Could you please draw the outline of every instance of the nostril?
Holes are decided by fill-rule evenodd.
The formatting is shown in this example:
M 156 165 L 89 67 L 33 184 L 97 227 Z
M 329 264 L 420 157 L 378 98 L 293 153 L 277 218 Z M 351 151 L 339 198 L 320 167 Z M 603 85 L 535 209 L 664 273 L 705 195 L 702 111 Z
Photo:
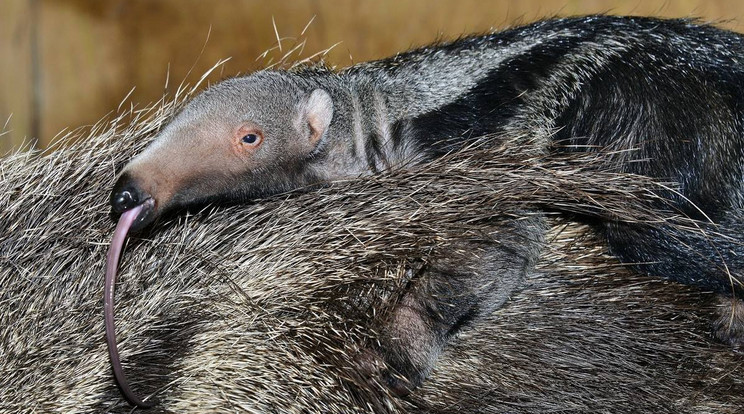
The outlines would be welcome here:
M 123 211 L 134 206 L 136 204 L 132 195 L 130 191 L 125 190 L 115 196 L 115 200 L 113 202 L 113 207 L 118 210 Z
M 110 203 L 114 211 L 118 213 L 122 213 L 135 207 L 138 205 L 148 197 L 140 188 L 136 181 L 132 177 L 125 173 L 117 180 L 117 181 L 110 195 Z
M 138 205 L 139 201 L 138 197 L 132 191 L 127 189 L 112 194 L 111 204 L 114 210 L 120 213 L 130 209 Z

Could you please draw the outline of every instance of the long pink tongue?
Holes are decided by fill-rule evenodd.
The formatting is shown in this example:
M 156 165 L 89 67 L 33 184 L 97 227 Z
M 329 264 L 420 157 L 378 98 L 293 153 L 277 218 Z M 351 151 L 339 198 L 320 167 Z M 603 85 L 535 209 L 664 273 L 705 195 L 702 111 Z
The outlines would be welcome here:
M 137 406 L 144 408 L 152 407 L 155 404 L 151 401 L 145 402 L 138 398 L 132 391 L 129 386 L 122 368 L 117 346 L 115 330 L 114 315 L 114 290 L 119 260 L 124 242 L 131 226 L 141 211 L 144 206 L 140 205 L 122 214 L 116 228 L 107 256 L 105 276 L 104 301 L 105 325 L 106 336 L 109 354 L 114 374 L 122 392 L 129 401 Z

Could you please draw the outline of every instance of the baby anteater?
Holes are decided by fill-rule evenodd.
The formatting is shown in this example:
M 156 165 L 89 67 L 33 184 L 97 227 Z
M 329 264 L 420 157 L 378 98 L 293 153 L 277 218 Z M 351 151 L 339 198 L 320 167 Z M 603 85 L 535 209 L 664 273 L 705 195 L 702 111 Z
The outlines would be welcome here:
M 677 190 L 660 193 L 668 200 L 658 208 L 671 208 L 684 216 L 738 229 L 736 214 L 744 199 L 743 183 L 744 121 L 744 37 L 694 21 L 628 17 L 591 16 L 544 21 L 496 33 L 427 46 L 378 61 L 359 64 L 340 71 L 316 66 L 284 71 L 263 71 L 216 84 L 195 98 L 162 131 L 154 143 L 124 168 L 111 194 L 111 207 L 119 213 L 139 209 L 131 229 L 142 230 L 167 211 L 214 201 L 241 201 L 304 187 L 419 165 L 463 146 L 482 136 L 511 137 L 513 145 L 530 146 L 546 155 L 577 151 L 609 151 L 612 155 L 596 168 L 631 173 L 679 184 Z M 540 218 L 535 215 L 531 220 L 517 221 L 504 244 L 488 238 L 492 230 L 484 223 L 483 237 L 460 242 L 420 269 L 420 280 L 436 280 L 436 284 L 413 286 L 392 317 L 387 334 L 382 334 L 379 352 L 398 375 L 388 376 L 391 389 L 404 395 L 426 378 L 446 340 L 464 324 L 497 308 L 520 286 L 536 257 L 542 234 Z M 650 274 L 733 294 L 742 292 L 737 262 L 741 249 L 737 243 L 722 249 L 698 237 L 665 232 L 663 226 L 602 222 L 612 250 L 622 261 L 634 263 Z M 378 352 L 373 351 L 366 366 L 374 367 Z M 503 144 L 497 137 L 489 145 Z

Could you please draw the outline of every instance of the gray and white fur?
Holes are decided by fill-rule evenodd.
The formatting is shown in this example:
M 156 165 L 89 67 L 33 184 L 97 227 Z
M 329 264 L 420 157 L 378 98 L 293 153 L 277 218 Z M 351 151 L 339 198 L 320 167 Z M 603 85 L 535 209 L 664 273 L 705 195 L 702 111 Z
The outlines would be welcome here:
M 651 274 L 732 294 L 742 293 L 740 225 L 731 213 L 740 210 L 744 201 L 744 65 L 744 37 L 690 20 L 597 16 L 543 21 L 505 31 L 428 46 L 379 61 L 364 63 L 336 72 L 323 67 L 306 67 L 290 71 L 264 71 L 218 83 L 194 99 L 160 134 L 156 142 L 125 167 L 110 197 L 115 212 L 122 212 L 142 203 L 146 205 L 133 228 L 142 230 L 165 212 L 203 203 L 246 200 L 295 189 L 397 169 L 415 167 L 485 135 L 523 137 L 523 142 L 548 156 L 564 152 L 609 150 L 614 154 L 601 168 L 643 175 L 679 184 L 679 190 L 662 194 L 669 200 L 658 207 L 712 223 L 714 230 L 731 236 L 731 245 L 713 247 L 704 236 L 666 232 L 664 226 L 622 224 L 609 221 L 595 223 L 606 232 L 613 254 Z M 405 395 L 427 376 L 444 344 L 464 324 L 497 308 L 516 290 L 538 254 L 543 232 L 540 218 L 532 218 L 513 229 L 514 239 L 504 243 L 465 242 L 452 250 L 472 252 L 468 258 L 445 253 L 425 270 L 437 284 L 411 288 L 410 296 L 403 300 L 379 346 L 366 362 L 373 374 L 379 356 L 393 369 L 387 379 L 392 390 Z
M 571 164 L 560 169 L 527 166 L 516 171 L 505 162 L 479 165 L 463 153 L 458 163 L 437 160 L 417 170 L 382 174 L 292 196 L 275 197 L 161 223 L 142 237 L 131 237 L 121 264 L 116 307 L 122 361 L 136 394 L 159 403 L 147 413 L 396 413 L 601 413 L 739 414 L 744 404 L 744 356 L 709 340 L 714 297 L 700 290 L 637 274 L 606 254 L 604 244 L 587 226 L 555 221 L 537 268 L 528 276 L 527 286 L 497 311 L 466 326 L 445 349 L 430 377 L 405 399 L 390 396 L 372 382 L 354 380 L 356 344 L 372 343 L 385 329 L 384 317 L 407 287 L 398 283 L 398 264 L 419 259 L 443 238 L 457 237 L 472 219 L 489 215 L 506 220 L 530 202 L 565 203 L 598 186 L 605 189 L 593 198 L 617 214 L 638 216 L 637 206 L 626 201 L 628 187 L 644 188 L 634 176 L 614 181 Z M 112 221 L 101 197 L 116 180 L 111 165 L 124 165 L 175 111 L 168 101 L 146 111 L 152 116 L 129 125 L 128 114 L 91 133 L 59 147 L 43 157 L 22 153 L 3 158 L 0 187 L 0 411 L 4 413 L 133 413 L 113 380 L 102 328 L 103 261 Z M 480 160 L 501 159 L 514 150 L 486 149 Z

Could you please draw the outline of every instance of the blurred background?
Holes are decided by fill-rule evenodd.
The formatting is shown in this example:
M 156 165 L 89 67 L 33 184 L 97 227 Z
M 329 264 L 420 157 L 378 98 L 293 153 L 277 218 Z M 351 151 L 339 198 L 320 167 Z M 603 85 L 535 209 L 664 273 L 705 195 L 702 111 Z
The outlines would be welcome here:
M 324 58 L 329 64 L 341 67 L 357 62 L 379 58 L 439 39 L 450 39 L 463 34 L 493 30 L 546 17 L 594 13 L 646 15 L 673 17 L 698 17 L 736 31 L 744 31 L 744 0 L 621 1 L 617 0 L 570 1 L 548 0 L 485 1 L 481 0 L 378 0 L 374 1 L 320 0 L 267 1 L 245 0 L 0 0 L 0 155 L 23 144 L 44 148 L 61 131 L 93 124 L 102 117 L 126 110 L 132 105 L 143 106 L 173 92 L 181 81 L 196 82 L 206 70 L 223 58 L 232 58 L 209 77 L 210 81 L 254 70 L 272 63 L 306 39 L 292 56 L 307 57 L 335 45 Z M 277 49 L 277 37 L 282 39 L 282 49 Z M 273 48 L 272 52 L 262 58 L 262 52 Z

